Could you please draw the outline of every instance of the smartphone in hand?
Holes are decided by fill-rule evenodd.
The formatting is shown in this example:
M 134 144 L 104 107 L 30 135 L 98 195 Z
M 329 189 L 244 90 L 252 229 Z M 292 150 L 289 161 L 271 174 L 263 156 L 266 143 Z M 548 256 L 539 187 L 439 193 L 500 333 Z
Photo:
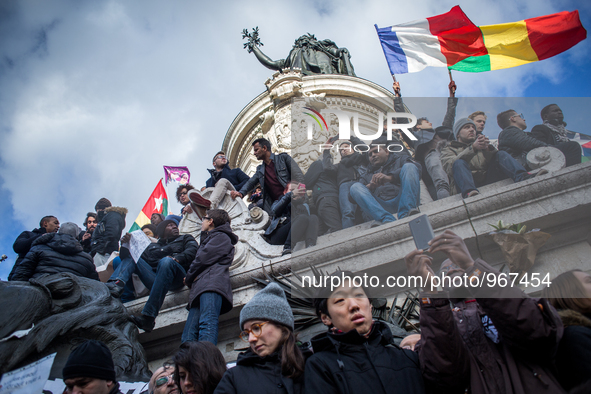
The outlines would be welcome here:
M 417 249 L 426 251 L 430 248 L 428 244 L 434 237 L 434 233 L 428 217 L 425 213 L 415 218 L 409 222 L 410 229 Z

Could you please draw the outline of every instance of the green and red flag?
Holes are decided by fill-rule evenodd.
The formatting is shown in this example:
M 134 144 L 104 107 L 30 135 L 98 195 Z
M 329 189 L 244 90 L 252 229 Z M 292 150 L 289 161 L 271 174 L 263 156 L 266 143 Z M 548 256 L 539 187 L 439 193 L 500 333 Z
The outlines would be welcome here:
M 168 199 L 166 191 L 162 184 L 162 180 L 159 180 L 157 185 L 144 206 L 142 210 L 129 230 L 130 232 L 141 229 L 142 226 L 150 223 L 150 218 L 153 213 L 160 213 L 166 216 L 168 212 Z

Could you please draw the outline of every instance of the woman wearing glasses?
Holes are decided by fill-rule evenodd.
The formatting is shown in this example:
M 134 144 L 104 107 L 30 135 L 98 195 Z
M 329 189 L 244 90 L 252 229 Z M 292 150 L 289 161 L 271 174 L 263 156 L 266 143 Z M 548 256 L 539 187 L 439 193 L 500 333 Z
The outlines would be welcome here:
M 175 365 L 174 376 L 174 381 L 183 394 L 212 394 L 222 377 L 226 371 L 226 365 L 223 356 L 218 348 L 210 342 L 206 341 L 198 342 L 191 341 L 181 344 L 179 352 L 172 358 Z M 156 380 L 156 387 L 158 387 L 159 380 L 163 378 Z
M 216 389 L 215 394 L 235 393 L 240 394 L 282 393 L 297 394 L 304 393 L 303 378 L 305 359 L 297 344 L 294 334 L 294 321 L 293 314 L 283 291 L 277 283 L 271 283 L 257 294 L 245 305 L 240 314 L 241 339 L 249 343 L 250 347 L 247 351 L 239 355 L 236 367 L 232 368 L 227 371 Z

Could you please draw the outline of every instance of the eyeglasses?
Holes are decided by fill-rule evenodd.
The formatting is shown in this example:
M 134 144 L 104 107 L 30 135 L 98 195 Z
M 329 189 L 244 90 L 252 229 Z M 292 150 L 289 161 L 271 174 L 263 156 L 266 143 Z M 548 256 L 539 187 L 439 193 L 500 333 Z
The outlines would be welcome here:
M 180 195 L 186 195 L 189 193 L 187 192 L 181 192 Z
M 218 155 L 220 156 L 215 156 L 217 157 L 213 160 L 221 159 L 225 159 L 227 157 L 224 155 Z
M 210 217 L 204 216 L 202 220 L 212 220 Z
M 249 342 L 249 337 L 251 333 L 258 339 L 262 334 L 262 327 L 266 324 L 270 322 L 268 321 L 260 323 L 252 324 L 250 329 L 248 330 L 244 330 L 240 333 L 240 337 L 243 341 L 248 342 Z
M 524 116 L 521 112 L 520 114 L 516 114 L 510 117 L 512 118 L 516 116 L 518 116 L 523 120 L 525 120 Z
M 174 380 L 173 379 L 174 374 L 172 374 L 170 375 L 161 377 L 156 380 L 155 383 L 154 382 L 156 388 L 157 388 L 169 383 L 169 382 Z

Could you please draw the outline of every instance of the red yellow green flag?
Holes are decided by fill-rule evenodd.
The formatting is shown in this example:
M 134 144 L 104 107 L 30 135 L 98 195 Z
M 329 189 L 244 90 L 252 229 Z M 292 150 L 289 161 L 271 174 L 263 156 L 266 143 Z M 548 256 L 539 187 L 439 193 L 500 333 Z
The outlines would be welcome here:
M 469 57 L 448 67 L 453 70 L 472 72 L 478 72 L 508 68 L 525 64 L 549 58 L 567 50 L 586 38 L 586 31 L 581 24 L 578 11 L 564 12 L 533 18 L 511 23 L 483 26 L 479 26 L 482 36 L 481 45 L 486 54 Z
M 153 213 L 160 213 L 166 216 L 168 211 L 168 199 L 166 191 L 162 184 L 162 180 L 160 180 L 140 213 L 131 227 L 130 232 L 141 229 L 142 226 L 150 223 L 150 218 Z

